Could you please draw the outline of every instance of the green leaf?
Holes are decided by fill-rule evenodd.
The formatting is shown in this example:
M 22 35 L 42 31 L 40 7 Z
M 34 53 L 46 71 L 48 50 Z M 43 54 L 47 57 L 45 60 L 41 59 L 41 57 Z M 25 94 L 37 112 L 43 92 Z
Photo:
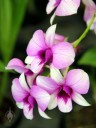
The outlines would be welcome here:
M 24 1 L 20 0 L 0 0 L 0 51 L 2 52 L 2 56 L 5 63 L 7 63 L 12 55 L 14 48 L 17 36 L 21 26 L 23 19 L 26 9 L 28 1 L 29 0 L 22 0 Z
M 81 58 L 78 62 L 78 64 L 83 65 L 87 65 L 91 66 L 96 67 L 96 47 L 94 48 L 93 48 L 87 51 Z
M 1 60 L 0 63 L 0 72 L 5 72 L 6 70 L 5 69 L 5 65 Z

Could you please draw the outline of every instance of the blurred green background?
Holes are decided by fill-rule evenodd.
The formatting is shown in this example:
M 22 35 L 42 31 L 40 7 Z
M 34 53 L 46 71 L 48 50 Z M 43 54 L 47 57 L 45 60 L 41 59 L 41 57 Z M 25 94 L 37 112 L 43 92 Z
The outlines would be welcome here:
M 86 37 L 77 48 L 76 51 L 77 56 L 72 68 L 81 68 L 87 72 L 89 74 L 90 78 L 90 83 L 91 83 L 89 92 L 85 97 L 90 104 L 91 102 L 92 106 L 90 107 L 82 107 L 75 104 L 73 104 L 74 107 L 72 112 L 67 114 L 62 113 L 55 109 L 51 111 L 47 111 L 47 113 L 53 118 L 50 120 L 46 120 L 40 117 L 37 111 L 37 109 L 35 109 L 34 114 L 34 119 L 31 121 L 26 119 L 23 115 L 22 110 L 19 110 L 16 106 L 11 94 L 11 90 L 12 80 L 14 77 L 18 77 L 20 75 L 11 71 L 7 71 L 6 72 L 5 67 L 10 59 L 15 57 L 20 59 L 24 61 L 24 60 L 26 56 L 26 48 L 30 39 L 35 31 L 38 29 L 41 29 L 45 31 L 50 25 L 49 21 L 52 14 L 51 15 L 47 15 L 45 9 L 46 11 L 46 7 L 48 0 L 0 0 L 0 128 L 27 128 L 25 127 L 32 128 L 54 128 L 96 128 L 96 35 L 91 30 Z M 67 17 L 56 17 L 54 23 L 58 23 L 56 33 L 58 33 L 67 37 L 68 37 L 68 41 L 71 42 L 75 41 L 83 32 L 85 30 L 86 26 L 85 22 L 83 20 L 84 6 L 81 4 L 77 14 Z M 12 121 L 8 121 L 7 117 L 8 113 L 11 113 L 13 117 Z

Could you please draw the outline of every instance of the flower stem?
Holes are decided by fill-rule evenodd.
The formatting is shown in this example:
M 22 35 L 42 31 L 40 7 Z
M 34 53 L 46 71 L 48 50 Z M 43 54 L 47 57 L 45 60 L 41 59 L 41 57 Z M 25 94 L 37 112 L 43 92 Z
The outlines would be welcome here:
M 90 28 L 94 21 L 96 17 L 96 10 L 88 26 L 80 37 L 74 42 L 72 44 L 74 48 L 78 46 L 79 44 L 84 38 L 88 33 L 90 29 Z

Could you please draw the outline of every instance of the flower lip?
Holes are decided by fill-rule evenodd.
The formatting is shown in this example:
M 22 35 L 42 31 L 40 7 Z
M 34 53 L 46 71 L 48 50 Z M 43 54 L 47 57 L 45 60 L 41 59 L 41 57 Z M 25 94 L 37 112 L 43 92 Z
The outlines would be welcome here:
M 46 63 L 51 63 L 53 58 L 52 52 L 50 48 L 45 49 L 47 50 L 43 50 L 39 51 L 38 55 L 40 55 L 38 56 L 42 59 L 41 63 L 45 62 Z
M 65 85 L 63 86 L 65 87 L 61 87 L 59 91 L 58 96 L 60 99 L 62 96 L 66 103 L 69 97 L 70 98 L 72 94 L 72 89 L 69 87 Z
M 56 6 L 58 6 L 60 4 L 61 0 L 56 0 Z

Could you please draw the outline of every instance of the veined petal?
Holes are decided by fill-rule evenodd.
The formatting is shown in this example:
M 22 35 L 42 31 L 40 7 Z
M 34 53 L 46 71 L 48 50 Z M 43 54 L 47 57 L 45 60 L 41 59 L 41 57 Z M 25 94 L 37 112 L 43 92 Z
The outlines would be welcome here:
M 87 73 L 80 69 L 72 69 L 74 70 L 70 70 L 68 73 L 66 77 L 66 85 L 69 86 L 75 91 L 81 94 L 86 94 L 87 93 L 89 89 L 89 83 L 90 85 L 89 80 L 89 78 Z
M 28 86 L 26 82 L 24 73 L 22 73 L 19 78 L 19 82 L 20 82 L 22 88 L 25 90 L 29 92 L 30 91 Z
M 55 40 L 55 35 L 56 25 L 57 24 L 51 26 L 51 28 L 50 26 L 46 32 L 46 37 L 45 35 L 46 41 L 47 46 L 52 47 L 53 44 Z
M 61 0 L 61 1 L 56 10 L 55 13 L 57 16 L 66 16 L 71 15 L 77 13 L 78 8 L 80 5 L 80 0 Z
M 27 54 L 30 56 L 37 55 L 40 50 L 44 50 L 46 47 L 44 34 L 42 30 L 37 30 L 34 34 L 28 45 L 27 50 Z
M 15 78 L 12 83 L 12 92 L 13 98 L 14 98 L 16 102 L 22 102 L 24 98 L 28 95 L 28 92 L 22 88 L 21 84 L 20 83 L 18 78 Z
M 50 98 L 50 96 L 46 91 L 41 88 L 37 86 L 32 86 L 31 89 L 31 93 L 30 91 L 31 95 L 31 97 L 32 95 L 35 99 L 37 103 L 39 108 L 43 111 L 45 111 L 45 110 L 48 106 Z
M 33 118 L 33 109 L 32 107 L 31 109 L 29 104 L 24 104 L 23 112 L 25 117 L 28 119 L 32 120 Z
M 83 96 L 78 93 L 74 92 L 73 92 L 72 97 L 73 101 L 82 106 L 90 106 L 90 104 L 82 97 Z
M 64 83 L 64 79 L 59 70 L 58 69 L 51 65 L 50 70 L 50 75 L 53 80 L 57 82 L 56 83 L 60 84 L 59 85 Z
M 59 43 L 53 46 L 52 50 L 53 52 L 53 60 L 52 64 L 57 68 L 60 69 L 65 68 L 69 66 L 74 62 L 75 54 L 74 50 L 70 43 L 66 42 L 63 42 Z
M 58 101 L 58 107 L 60 111 L 66 113 L 71 111 L 72 109 L 72 102 L 70 97 L 69 99 L 68 97 L 67 102 L 65 102 L 63 97 L 58 97 L 57 101 L 58 99 L 57 103 Z
M 56 106 L 57 108 L 57 92 L 54 92 L 51 96 L 50 101 L 48 107 L 49 110 L 54 109 Z
M 24 63 L 19 59 L 17 58 L 13 58 L 15 59 L 10 60 L 6 68 L 7 69 L 12 69 L 16 71 L 17 72 L 22 73 L 27 71 L 29 69 L 25 68 L 25 67 Z
M 38 111 L 40 115 L 41 116 L 46 119 L 51 119 L 46 113 L 39 108 L 38 107 Z
M 32 62 L 31 64 L 31 68 L 32 72 L 37 73 L 39 73 L 44 65 L 44 62 L 42 62 L 41 57 L 40 59 L 37 55 Z
M 56 0 L 52 0 L 48 2 L 46 9 L 47 14 L 49 14 L 53 11 L 56 6 Z
M 55 81 L 48 77 L 42 76 L 38 76 L 36 80 L 37 85 L 44 89 L 45 90 L 49 93 L 51 94 L 52 93 L 58 88 L 58 86 Z
M 16 102 L 17 107 L 21 109 L 23 109 L 23 104 L 25 103 L 21 102 Z

